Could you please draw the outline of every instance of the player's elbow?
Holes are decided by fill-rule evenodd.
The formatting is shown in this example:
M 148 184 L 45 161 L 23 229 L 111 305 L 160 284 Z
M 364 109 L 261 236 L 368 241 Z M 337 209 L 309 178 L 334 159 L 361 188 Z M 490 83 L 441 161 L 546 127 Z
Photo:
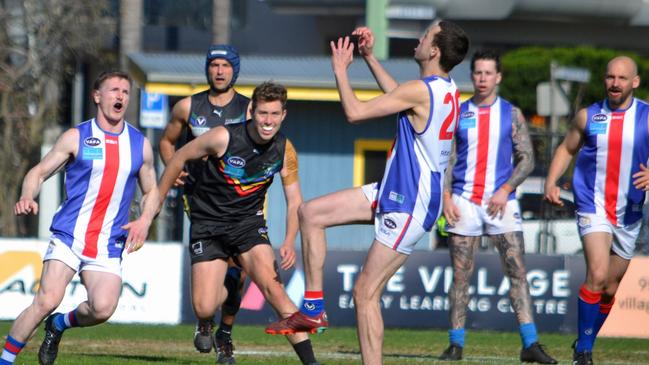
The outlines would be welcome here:
M 356 111 L 346 111 L 345 114 L 347 121 L 351 124 L 358 124 L 365 118 L 362 118 L 361 114 Z

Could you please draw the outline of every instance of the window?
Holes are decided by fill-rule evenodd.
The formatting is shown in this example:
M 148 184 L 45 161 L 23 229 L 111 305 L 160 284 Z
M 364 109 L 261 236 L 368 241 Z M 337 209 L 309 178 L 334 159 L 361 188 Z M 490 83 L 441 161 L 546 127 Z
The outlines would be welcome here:
M 393 144 L 392 140 L 374 139 L 359 139 L 354 142 L 354 186 L 359 186 L 373 182 L 380 182 L 382 179 L 389 151 Z

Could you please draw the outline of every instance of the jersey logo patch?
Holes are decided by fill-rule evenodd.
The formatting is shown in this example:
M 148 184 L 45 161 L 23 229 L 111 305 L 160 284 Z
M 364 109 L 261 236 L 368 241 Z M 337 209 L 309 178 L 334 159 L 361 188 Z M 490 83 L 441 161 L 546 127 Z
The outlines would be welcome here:
M 460 119 L 459 124 L 459 129 L 464 130 L 472 128 L 475 128 L 476 124 L 476 119 L 474 118 L 470 118 L 472 119 Z
M 597 123 L 598 122 L 603 122 L 607 121 L 608 117 L 606 114 L 600 114 L 602 113 L 593 115 L 592 120 L 592 121 Z
M 94 147 L 85 147 L 85 145 L 82 149 L 82 159 L 85 160 L 99 160 L 103 159 L 103 150 L 102 148 Z
M 398 193 L 393 191 L 392 190 L 389 194 L 388 199 L 397 203 L 402 204 L 404 203 L 405 199 L 404 195 Z
M 89 147 L 96 147 L 100 145 L 101 144 L 101 140 L 99 138 L 93 137 L 88 137 L 84 140 L 84 144 Z
M 589 124 L 589 133 L 592 135 L 602 134 L 606 134 L 608 124 L 602 123 L 593 123 Z

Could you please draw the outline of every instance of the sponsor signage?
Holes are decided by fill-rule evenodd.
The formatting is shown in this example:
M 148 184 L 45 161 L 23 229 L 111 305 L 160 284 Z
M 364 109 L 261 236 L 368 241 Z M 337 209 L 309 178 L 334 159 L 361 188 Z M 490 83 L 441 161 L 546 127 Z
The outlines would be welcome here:
M 182 264 L 183 250 L 181 244 L 159 244 L 147 243 L 138 251 L 123 258 L 123 287 L 117 310 L 110 319 L 110 322 L 135 323 L 176 324 L 180 322 L 181 316 Z M 26 240 L 0 240 L 0 319 L 13 321 L 33 300 L 34 294 L 38 290 L 42 266 L 42 258 L 48 246 L 48 241 Z M 68 286 L 63 301 L 56 311 L 70 311 L 87 298 L 87 294 L 77 274 Z
M 646 268 L 649 267 L 649 257 L 636 257 L 632 259 L 622 282 L 616 294 L 616 301 L 600 333 L 601 336 L 629 337 L 649 338 L 649 273 Z
M 385 327 L 424 328 L 449 328 L 448 312 L 450 303 L 448 293 L 452 280 L 452 270 L 448 251 L 415 251 L 404 265 L 388 282 L 380 300 Z M 576 330 L 576 295 L 584 277 L 584 264 L 582 256 L 549 256 L 525 255 L 533 315 L 539 331 L 568 332 Z M 467 328 L 497 330 L 518 331 L 518 325 L 508 296 L 510 285 L 509 280 L 504 277 L 498 253 L 480 253 L 476 255 L 475 270 L 470 285 L 470 299 L 467 311 Z M 332 326 L 356 326 L 352 289 L 366 257 L 366 252 L 348 251 L 328 251 L 325 266 L 324 288 L 326 309 Z M 264 324 L 275 320 L 276 316 L 254 284 L 249 284 L 245 292 L 241 314 L 236 320 L 241 323 Z M 304 288 L 303 273 L 300 269 L 281 273 L 292 301 L 299 305 Z M 254 299 L 255 306 L 246 306 L 247 300 Z M 192 323 L 193 317 L 186 320 Z

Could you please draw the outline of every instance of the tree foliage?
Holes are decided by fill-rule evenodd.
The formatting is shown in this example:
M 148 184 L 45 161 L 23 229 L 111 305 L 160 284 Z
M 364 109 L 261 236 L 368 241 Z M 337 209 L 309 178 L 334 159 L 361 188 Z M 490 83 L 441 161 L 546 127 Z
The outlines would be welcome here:
M 536 114 L 536 88 L 539 83 L 550 81 L 550 65 L 553 60 L 560 66 L 570 66 L 586 68 L 591 71 L 591 78 L 589 83 L 585 85 L 582 96 L 580 106 L 586 106 L 605 97 L 603 79 L 608 61 L 617 55 L 627 55 L 638 63 L 641 85 L 636 91 L 635 96 L 644 99 L 649 95 L 649 61 L 631 52 L 621 52 L 610 49 L 602 49 L 585 46 L 570 48 L 558 48 L 524 47 L 504 54 L 502 58 L 503 80 L 499 91 L 503 96 L 521 108 L 526 115 Z M 571 100 L 574 100 L 577 87 L 571 90 Z
M 100 18 L 108 5 L 105 1 L 45 0 L 6 0 L 0 2 L 0 141 L 0 187 L 0 235 L 15 236 L 18 232 L 17 221 L 13 214 L 13 206 L 19 196 L 22 180 L 33 161 L 29 158 L 39 151 L 43 137 L 43 132 L 48 125 L 57 124 L 59 120 L 60 86 L 74 68 L 75 60 L 97 52 L 101 35 L 105 30 Z

